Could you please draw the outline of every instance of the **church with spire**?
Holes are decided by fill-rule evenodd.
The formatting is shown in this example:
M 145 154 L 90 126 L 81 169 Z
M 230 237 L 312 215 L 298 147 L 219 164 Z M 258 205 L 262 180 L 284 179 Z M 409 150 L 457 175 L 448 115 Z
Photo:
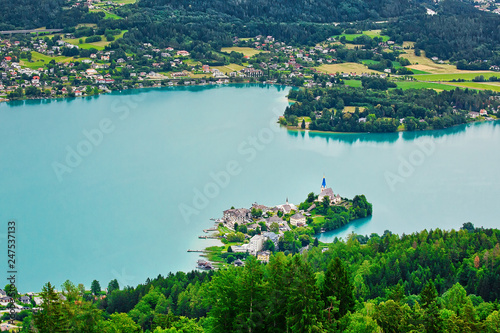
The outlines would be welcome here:
M 339 194 L 335 195 L 332 189 L 327 187 L 326 182 L 325 176 L 324 176 L 322 181 L 320 193 L 318 196 L 318 201 L 321 202 L 323 201 L 324 197 L 328 196 L 331 204 L 337 204 L 341 202 L 342 200 Z

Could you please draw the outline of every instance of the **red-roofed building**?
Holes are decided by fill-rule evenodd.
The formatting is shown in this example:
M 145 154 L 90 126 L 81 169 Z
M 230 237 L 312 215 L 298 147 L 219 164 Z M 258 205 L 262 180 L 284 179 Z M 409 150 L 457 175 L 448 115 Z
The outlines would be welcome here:
M 6 61 L 10 61 L 13 59 L 9 56 L 6 56 L 5 59 Z

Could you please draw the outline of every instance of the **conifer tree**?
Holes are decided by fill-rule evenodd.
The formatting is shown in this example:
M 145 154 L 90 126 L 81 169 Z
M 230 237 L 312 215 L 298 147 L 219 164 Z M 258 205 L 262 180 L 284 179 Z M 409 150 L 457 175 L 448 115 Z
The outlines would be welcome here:
M 353 292 L 354 288 L 350 280 L 349 274 L 339 257 L 337 257 L 333 260 L 329 262 L 325 275 L 325 279 L 323 289 L 323 295 L 322 293 L 323 300 L 327 306 L 332 306 L 328 302 L 329 296 L 334 296 L 337 301 L 339 301 L 339 311 L 335 314 L 335 318 L 339 319 L 348 313 L 348 311 L 353 311 L 355 303 L 355 300 Z

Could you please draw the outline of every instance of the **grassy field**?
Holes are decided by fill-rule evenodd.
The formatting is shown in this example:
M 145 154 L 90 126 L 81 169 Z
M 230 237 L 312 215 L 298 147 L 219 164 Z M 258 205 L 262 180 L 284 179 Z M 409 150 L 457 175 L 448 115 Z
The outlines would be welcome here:
M 420 89 L 424 88 L 438 90 L 438 91 L 445 90 L 452 90 L 456 88 L 449 85 L 430 82 L 406 81 L 403 82 L 395 82 L 397 83 L 397 87 L 404 90 L 411 89 Z
M 361 87 L 362 85 L 362 84 L 361 80 L 344 80 L 344 84 L 352 87 Z
M 341 73 L 355 73 L 359 74 L 366 73 L 379 73 L 379 72 L 369 69 L 364 65 L 357 63 L 342 63 L 340 64 L 327 64 L 316 67 L 317 70 L 326 73 L 330 74 L 334 74 L 338 72 Z
M 345 44 L 345 47 L 348 49 L 357 49 L 355 48 L 362 49 L 363 47 L 363 45 L 357 44 Z
M 401 55 L 401 57 L 408 59 L 412 65 L 406 67 L 413 70 L 417 70 L 426 72 L 431 73 L 452 73 L 463 72 L 456 69 L 456 66 L 447 63 L 441 64 L 435 63 L 430 59 L 425 56 L 425 51 L 421 51 L 421 55 L 416 57 L 414 49 L 406 49 L 404 54 Z M 402 45 L 408 46 L 406 42 Z
M 367 59 L 361 61 L 362 63 L 367 65 L 374 64 L 378 64 L 379 62 L 379 61 Z
M 468 88 L 476 89 L 489 90 L 500 92 L 500 82 L 450 82 L 445 85 L 448 85 L 453 88 L 457 87 Z
M 428 72 L 424 71 L 415 69 L 411 69 L 414 74 L 431 74 Z
M 354 113 L 356 108 L 356 106 L 345 106 L 343 110 L 344 113 L 350 112 L 348 113 Z M 364 111 L 365 109 L 365 107 L 358 107 L 360 112 Z
M 335 38 L 340 39 L 341 37 L 345 37 L 346 41 L 352 42 L 355 38 L 365 35 L 373 39 L 373 38 L 378 37 L 382 38 L 384 42 L 389 40 L 390 38 L 387 36 L 382 36 L 381 34 L 381 30 L 370 30 L 366 31 L 362 31 L 364 32 L 360 34 L 343 34 L 336 36 L 335 37 Z
M 229 47 L 225 48 L 222 48 L 221 51 L 223 52 L 230 53 L 233 51 L 241 53 L 245 56 L 251 57 L 256 54 L 263 52 L 263 51 L 258 50 L 248 47 Z
M 52 57 L 36 52 L 32 52 L 32 62 L 29 62 L 25 60 L 21 60 L 21 65 L 33 69 L 43 68 L 47 64 L 52 60 L 54 60 L 57 62 L 71 62 L 76 60 L 72 57 L 68 57 L 62 56 Z
M 474 72 L 455 73 L 441 74 L 433 74 L 413 75 L 414 78 L 423 81 L 450 81 L 454 79 L 456 80 L 461 79 L 467 80 L 471 80 L 478 76 L 483 75 L 487 79 L 490 77 L 495 76 L 500 77 L 500 73 L 496 72 L 479 72 Z
M 109 12 L 103 9 L 92 9 L 91 12 L 104 12 L 105 16 L 104 18 L 107 19 L 120 19 L 123 18 L 115 14 Z
M 239 71 L 245 67 L 235 64 L 230 64 L 226 66 L 215 66 L 211 68 L 215 68 L 218 69 L 223 73 L 228 73 L 235 71 Z
M 104 50 L 105 46 L 109 45 L 111 42 L 107 41 L 105 36 L 101 34 L 101 41 L 90 43 L 85 43 L 79 44 L 79 40 L 82 39 L 84 42 L 87 37 L 69 39 L 63 38 L 64 41 L 74 45 L 76 45 L 83 49 L 89 49 L 94 48 L 98 50 Z M 124 30 L 118 35 L 114 36 L 116 40 L 123 37 L 124 33 L 128 31 L 129 30 Z
M 112 2 L 120 4 L 133 4 L 137 2 L 137 0 L 111 0 Z
M 325 219 L 325 217 L 323 216 L 318 216 L 320 215 L 312 217 L 314 222 L 316 222 L 323 223 Z

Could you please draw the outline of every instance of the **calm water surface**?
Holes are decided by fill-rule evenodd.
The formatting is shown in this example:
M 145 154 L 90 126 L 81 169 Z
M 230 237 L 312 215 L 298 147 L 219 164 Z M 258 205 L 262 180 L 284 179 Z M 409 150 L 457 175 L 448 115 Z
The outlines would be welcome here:
M 255 86 L 200 87 L 154 90 L 106 95 L 95 98 L 10 104 L 0 103 L 0 220 L 4 230 L 0 230 L 0 246 L 5 246 L 7 221 L 13 219 L 17 222 L 18 287 L 23 291 L 38 290 L 49 280 L 58 287 L 66 279 L 89 286 L 95 278 L 105 287 L 111 279 L 117 278 L 121 286 L 142 283 L 147 278 L 172 271 L 193 269 L 198 256 L 186 249 L 200 249 L 211 242 L 197 239 L 205 228 L 212 226 L 210 219 L 230 207 L 248 207 L 255 201 L 268 205 L 282 204 L 288 196 L 290 202 L 300 203 L 310 191 L 318 192 L 323 174 L 334 191 L 346 197 L 364 193 L 374 205 L 374 216 L 321 236 L 323 242 L 355 232 L 360 234 L 381 233 L 388 229 L 396 233 L 409 233 L 426 228 L 456 229 L 469 220 L 477 226 L 499 227 L 496 205 L 500 196 L 499 165 L 500 126 L 496 123 L 486 123 L 427 133 L 361 134 L 329 134 L 294 132 L 279 128 L 275 121 L 287 105 L 286 95 L 289 87 Z M 7 269 L 4 259 L 0 265 L 4 273 Z

